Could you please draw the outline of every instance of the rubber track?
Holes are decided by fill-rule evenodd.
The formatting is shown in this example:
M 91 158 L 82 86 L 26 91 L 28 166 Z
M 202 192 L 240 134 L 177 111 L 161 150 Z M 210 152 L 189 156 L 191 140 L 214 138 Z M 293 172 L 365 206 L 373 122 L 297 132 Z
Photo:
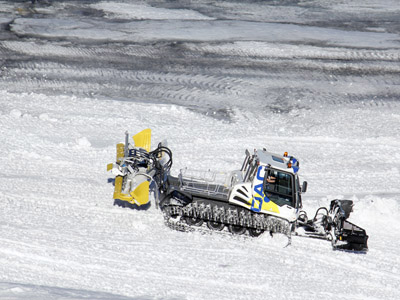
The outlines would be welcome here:
M 257 229 L 273 233 L 280 233 L 290 237 L 291 233 L 291 224 L 286 220 L 269 215 L 263 214 L 258 214 L 251 211 L 239 208 L 227 208 L 217 205 L 191 203 L 183 207 L 176 205 L 167 206 L 162 209 L 167 216 L 176 216 L 193 218 L 197 218 L 206 221 L 218 222 L 227 225 L 240 226 L 249 229 Z M 187 230 L 183 230 L 186 224 L 176 223 L 178 231 L 181 225 L 182 227 L 182 232 Z

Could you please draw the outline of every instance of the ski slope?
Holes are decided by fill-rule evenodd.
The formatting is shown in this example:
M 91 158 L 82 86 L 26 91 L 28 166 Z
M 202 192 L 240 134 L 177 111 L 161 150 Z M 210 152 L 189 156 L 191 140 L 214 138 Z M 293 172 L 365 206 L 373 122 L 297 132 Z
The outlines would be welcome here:
M 332 3 L 318 0 L 318 5 L 272 5 L 264 7 L 259 3 L 222 2 L 211 6 L 201 0 L 177 6 L 161 1 L 152 4 L 121 1 L 51 2 L 39 4 L 29 13 L 30 3 L 0 1 L 0 88 L 0 300 L 162 299 L 399 299 L 400 269 L 399 240 L 400 212 L 400 167 L 399 36 L 390 20 L 400 9 L 396 1 L 370 1 Z M 255 238 L 225 235 L 175 232 L 165 226 L 161 212 L 153 205 L 147 210 L 124 209 L 113 205 L 113 188 L 105 165 L 115 160 L 115 144 L 123 140 L 126 129 L 132 135 L 146 128 L 152 128 L 154 145 L 166 138 L 173 153 L 172 173 L 177 174 L 181 168 L 228 171 L 241 167 L 245 149 L 264 148 L 281 154 L 286 151 L 300 159 L 300 179 L 308 181 L 308 190 L 303 199 L 304 208 L 310 215 L 336 198 L 351 199 L 355 204 L 350 221 L 366 229 L 369 238 L 367 255 L 332 251 L 329 242 L 295 237 L 288 248 L 266 235 Z M 275 30 L 276 37 L 267 36 L 261 29 L 246 39 L 250 23 L 266 19 L 270 20 L 261 26 Z M 132 21 L 141 22 L 141 30 L 154 33 L 149 41 L 133 33 Z M 311 17 L 322 20 L 328 16 L 337 26 L 308 22 Z M 340 26 L 346 14 L 355 20 L 350 30 Z M 174 29 L 167 32 L 155 30 L 164 19 Z M 373 13 L 377 21 L 363 28 L 365 15 Z M 216 26 L 215 36 L 203 25 L 208 22 Z M 314 41 L 298 42 L 312 31 Z M 125 39 L 112 40 L 113 31 Z M 288 32 L 287 28 L 296 29 L 299 36 Z M 232 33 L 230 23 L 240 29 Z M 287 22 L 277 22 L 277 15 Z
M 393 164 L 398 158 L 398 131 L 391 130 L 399 117 L 392 109 L 378 108 L 358 111 L 359 117 L 351 122 L 356 111 L 340 110 L 333 115 L 344 123 L 350 123 L 375 137 L 367 139 L 352 129 L 334 128 L 341 133 L 329 133 L 322 127 L 303 131 L 304 126 L 296 128 L 287 116 L 276 114 L 269 118 L 252 115 L 240 116 L 234 124 L 200 115 L 181 107 L 76 98 L 64 96 L 53 97 L 37 94 L 13 94 L 2 92 L 1 134 L 3 138 L 1 150 L 1 248 L 1 279 L 6 300 L 11 296 L 20 299 L 17 290 L 23 295 L 39 290 L 39 298 L 51 287 L 68 289 L 58 297 L 58 290 L 50 290 L 49 299 L 69 299 L 69 289 L 78 289 L 77 299 L 85 290 L 96 294 L 88 297 L 107 297 L 95 293 L 107 293 L 142 299 L 197 299 L 201 298 L 230 299 L 233 293 L 237 299 L 264 298 L 267 291 L 269 297 L 286 299 L 316 298 L 322 295 L 328 299 L 394 299 L 399 296 L 397 285 L 400 281 L 398 246 L 399 207 L 398 196 L 399 165 Z M 274 151 L 289 151 L 301 159 L 303 179 L 309 181 L 309 190 L 304 199 L 305 207 L 310 214 L 320 205 L 328 205 L 328 199 L 345 196 L 355 201 L 355 210 L 350 219 L 367 230 L 370 249 L 366 256 L 332 251 L 328 242 L 294 238 L 291 246 L 286 248 L 276 245 L 266 236 L 256 239 L 175 232 L 164 226 L 162 214 L 154 206 L 145 212 L 114 207 L 112 199 L 113 185 L 106 182 L 110 175 L 105 172 L 105 164 L 115 159 L 115 142 L 123 140 L 123 130 L 137 131 L 151 126 L 156 141 L 166 137 L 174 155 L 174 171 L 186 166 L 197 169 L 227 170 L 240 167 L 245 148 L 265 146 Z M 330 122 L 326 110 L 304 111 L 292 117 L 304 125 L 313 113 L 313 122 Z M 365 120 L 380 124 L 380 129 L 371 128 Z M 377 136 L 390 130 L 393 136 Z

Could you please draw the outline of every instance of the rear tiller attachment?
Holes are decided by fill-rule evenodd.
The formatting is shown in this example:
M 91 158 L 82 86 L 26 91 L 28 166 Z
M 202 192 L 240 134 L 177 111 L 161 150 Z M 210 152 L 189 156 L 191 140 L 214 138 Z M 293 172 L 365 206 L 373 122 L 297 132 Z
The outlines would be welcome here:
M 304 231 L 298 230 L 298 235 L 314 238 L 330 240 L 334 249 L 337 250 L 344 250 L 362 252 L 366 252 L 368 249 L 367 243 L 368 237 L 365 230 L 358 226 L 346 220 L 352 211 L 353 201 L 349 200 L 340 200 L 336 199 L 331 201 L 330 208 L 329 210 L 324 207 L 319 208 L 312 220 L 308 220 L 305 213 L 300 216 L 298 220 L 298 228 L 302 228 Z

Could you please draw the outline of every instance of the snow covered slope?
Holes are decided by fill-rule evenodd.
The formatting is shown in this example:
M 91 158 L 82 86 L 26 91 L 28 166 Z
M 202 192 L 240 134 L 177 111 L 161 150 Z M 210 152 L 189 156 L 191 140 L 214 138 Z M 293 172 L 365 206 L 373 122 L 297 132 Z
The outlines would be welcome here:
M 0 300 L 136 299 L 398 299 L 400 280 L 399 229 L 400 225 L 400 122 L 398 33 L 393 18 L 400 9 L 396 1 L 360 1 L 332 6 L 331 1 L 306 2 L 295 5 L 225 2 L 209 5 L 208 1 L 194 1 L 189 4 L 156 1 L 139 7 L 128 1 L 43 2 L 31 12 L 29 3 L 0 1 L 0 73 Z M 131 210 L 113 206 L 113 189 L 105 165 L 115 160 L 115 144 L 123 140 L 125 129 L 132 134 L 149 127 L 153 130 L 153 145 L 166 138 L 174 156 L 173 173 L 184 167 L 228 171 L 240 167 L 246 149 L 266 147 L 270 151 L 295 155 L 300 161 L 300 176 L 310 184 L 303 201 L 308 214 L 335 198 L 351 198 L 355 204 L 350 220 L 366 229 L 369 236 L 369 252 L 364 255 L 332 251 L 328 242 L 294 237 L 290 247 L 284 248 L 266 235 L 254 238 L 174 232 L 165 226 L 160 212 L 153 206 L 146 210 Z M 315 41 L 295 42 L 254 35 L 250 40 L 236 37 L 218 43 L 204 27 L 196 29 L 195 24 L 217 21 L 218 29 L 234 35 L 223 16 L 245 31 L 249 21 L 270 20 L 262 25 L 284 33 L 288 27 L 298 29 L 300 36 L 315 32 Z M 169 35 L 164 41 L 160 31 L 149 44 L 132 34 L 132 17 L 149 31 L 163 19 L 174 25 L 186 22 L 188 30 L 202 30 L 203 37 L 180 41 Z M 126 40 L 106 43 L 94 37 L 101 35 L 98 26 L 121 33 L 128 27 Z M 337 43 L 324 44 L 324 36 L 348 30 L 347 35 L 334 34 Z M 62 23 L 71 16 L 92 25 L 85 27 L 78 22 Z M 349 15 L 354 17 L 349 29 L 341 25 Z M 365 16 L 372 13 L 377 22 L 365 22 Z M 278 14 L 289 24 L 275 24 Z M 186 34 L 184 29 L 173 34 Z M 58 15 L 61 21 L 52 23 Z
M 0 118 L 2 142 L 0 157 L 1 165 L 1 248 L 0 281 L 6 282 L 103 292 L 147 299 L 159 298 L 174 299 L 230 299 L 232 292 L 237 299 L 264 298 L 267 292 L 272 298 L 293 299 L 316 298 L 323 294 L 326 299 L 392 299 L 400 296 L 396 286 L 400 281 L 398 262 L 399 193 L 398 135 L 398 108 L 351 109 L 300 111 L 295 115 L 272 114 L 268 116 L 252 114 L 240 115 L 234 123 L 216 120 L 175 106 L 132 103 L 60 96 L 52 97 L 36 94 L 13 94 L 1 92 L 2 105 Z M 310 214 L 320 205 L 327 205 L 328 199 L 345 195 L 355 201 L 355 210 L 351 219 L 368 231 L 370 251 L 365 256 L 332 251 L 328 242 L 294 238 L 291 247 L 283 248 L 272 243 L 267 236 L 251 239 L 174 232 L 164 226 L 160 212 L 153 207 L 146 211 L 136 211 L 112 206 L 113 186 L 107 182 L 106 163 L 114 160 L 116 142 L 123 140 L 123 130 L 137 131 L 152 126 L 155 141 L 167 138 L 174 155 L 174 170 L 187 166 L 199 169 L 227 170 L 239 167 L 246 147 L 265 147 L 278 152 L 289 151 L 301 159 L 303 178 L 309 181 L 309 192 L 303 201 Z M 10 284 L 5 284 L 6 298 L 10 296 Z M 371 133 L 367 140 L 358 130 Z M 352 123 L 353 128 L 336 124 Z M 58 299 L 55 294 L 48 299 Z M 308 125 L 311 119 L 315 127 Z

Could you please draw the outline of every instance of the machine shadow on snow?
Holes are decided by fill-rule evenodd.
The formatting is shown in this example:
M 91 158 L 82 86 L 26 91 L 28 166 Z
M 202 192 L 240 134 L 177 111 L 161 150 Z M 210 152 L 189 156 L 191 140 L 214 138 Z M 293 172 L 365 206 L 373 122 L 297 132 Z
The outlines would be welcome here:
M 132 203 L 127 202 L 119 199 L 114 199 L 114 206 L 118 206 L 124 208 L 128 208 L 130 209 L 144 211 L 150 209 L 151 205 L 151 202 L 148 203 L 144 205 L 139 206 L 139 205 Z

